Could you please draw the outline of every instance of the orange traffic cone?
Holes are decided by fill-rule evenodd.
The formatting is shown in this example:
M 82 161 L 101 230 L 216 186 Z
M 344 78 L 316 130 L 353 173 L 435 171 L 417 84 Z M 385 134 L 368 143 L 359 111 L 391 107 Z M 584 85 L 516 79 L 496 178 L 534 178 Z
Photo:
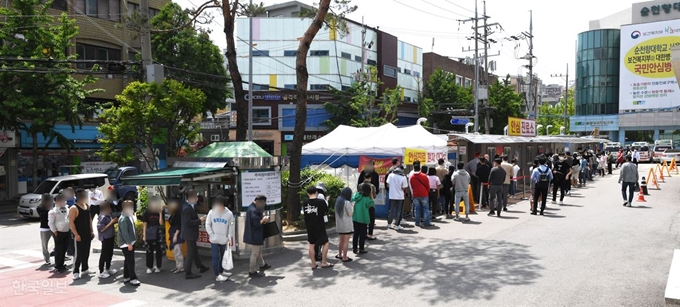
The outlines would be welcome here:
M 645 200 L 642 188 L 641 188 L 639 192 L 639 193 L 638 197 L 637 202 L 646 202 L 646 200 Z
M 659 173 L 659 177 L 660 181 L 665 183 L 665 179 L 663 175 L 663 171 L 662 169 Z

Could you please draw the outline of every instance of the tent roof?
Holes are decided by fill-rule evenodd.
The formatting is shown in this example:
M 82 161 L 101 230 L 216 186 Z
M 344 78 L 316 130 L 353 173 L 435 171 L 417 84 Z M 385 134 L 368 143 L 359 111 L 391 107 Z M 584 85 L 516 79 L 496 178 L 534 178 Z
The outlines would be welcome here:
M 273 157 L 259 146 L 253 142 L 214 142 L 194 153 L 193 153 L 188 157 L 199 158 L 262 158 Z
M 137 186 L 162 185 L 179 185 L 183 179 L 197 177 L 202 174 L 221 172 L 228 170 L 223 168 L 184 168 L 178 167 L 176 168 L 169 168 L 145 173 L 122 178 L 122 185 Z
M 467 134 L 462 133 L 458 134 L 449 134 L 459 139 L 463 139 L 476 144 L 505 144 L 528 143 L 568 143 L 575 144 L 598 143 L 608 142 L 610 140 L 591 138 L 583 138 L 571 136 L 547 136 L 525 137 L 518 136 L 496 135 L 491 135 L 471 133 Z

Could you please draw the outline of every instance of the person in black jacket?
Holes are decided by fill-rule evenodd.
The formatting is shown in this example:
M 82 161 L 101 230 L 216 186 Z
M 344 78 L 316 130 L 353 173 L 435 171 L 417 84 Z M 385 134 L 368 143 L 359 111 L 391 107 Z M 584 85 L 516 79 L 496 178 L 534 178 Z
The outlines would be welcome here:
M 249 270 L 249 277 L 261 277 L 265 276 L 263 271 L 272 267 L 269 264 L 265 263 L 262 256 L 262 248 L 264 244 L 264 229 L 263 225 L 269 222 L 269 217 L 264 215 L 264 211 L 266 204 L 266 196 L 262 195 L 258 195 L 248 208 L 246 214 L 245 227 L 243 239 L 244 243 L 249 244 L 251 251 Z M 257 269 L 259 264 L 259 272 Z
M 185 242 L 180 237 L 183 204 L 179 198 L 171 198 L 168 203 L 168 207 L 170 215 L 168 221 L 170 225 L 169 234 L 170 244 L 170 248 L 173 252 L 176 267 L 171 272 L 175 274 L 184 272 L 184 256 L 182 250 L 182 244 Z
M 375 196 L 380 192 L 379 186 L 380 182 L 379 175 L 375 170 L 375 161 L 371 161 L 365 165 L 359 176 L 357 185 L 357 189 L 360 190 L 360 185 L 364 183 L 366 176 L 370 176 L 370 185 L 374 186 Z M 368 226 L 368 233 L 367 240 L 376 240 L 377 238 L 373 235 L 374 231 L 375 223 L 375 206 L 369 208 L 370 223 Z
M 187 254 L 184 265 L 185 271 L 185 279 L 192 279 L 199 278 L 202 276 L 192 273 L 192 262 L 194 262 L 201 273 L 206 272 L 209 268 L 203 265 L 198 256 L 197 245 L 197 241 L 199 237 L 199 225 L 205 221 L 205 216 L 199 218 L 195 209 L 195 206 L 198 200 L 198 193 L 194 190 L 189 190 L 187 194 L 187 203 L 185 203 L 182 210 L 181 227 L 180 235 L 187 245 Z
M 476 174 L 479 180 L 482 185 L 482 199 L 481 204 L 482 208 L 489 206 L 489 187 L 488 185 L 491 168 L 488 164 L 488 161 L 484 158 L 479 158 L 480 162 L 477 167 Z
M 41 204 L 36 208 L 40 218 L 40 232 L 42 252 L 44 257 L 45 265 L 51 265 L 50 256 L 50 251 L 48 248 L 49 241 L 53 236 L 53 234 L 49 227 L 48 222 L 48 215 L 49 211 L 53 208 L 54 204 L 52 195 L 46 193 L 42 195 Z

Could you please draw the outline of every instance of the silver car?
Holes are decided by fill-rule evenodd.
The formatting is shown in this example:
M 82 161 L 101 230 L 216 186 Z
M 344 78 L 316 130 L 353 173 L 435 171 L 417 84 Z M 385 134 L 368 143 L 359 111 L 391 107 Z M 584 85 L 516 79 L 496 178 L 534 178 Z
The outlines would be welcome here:
M 75 189 L 82 188 L 89 188 L 94 187 L 101 190 L 103 192 L 105 192 L 109 185 L 108 176 L 105 174 L 79 174 L 75 175 L 71 175 L 54 177 L 46 179 L 37 187 L 33 193 L 26 194 L 21 197 L 17 209 L 17 213 L 22 216 L 30 218 L 39 218 L 37 208 L 41 202 L 41 198 L 43 194 L 49 194 L 55 196 L 62 190 L 68 187 L 71 187 Z

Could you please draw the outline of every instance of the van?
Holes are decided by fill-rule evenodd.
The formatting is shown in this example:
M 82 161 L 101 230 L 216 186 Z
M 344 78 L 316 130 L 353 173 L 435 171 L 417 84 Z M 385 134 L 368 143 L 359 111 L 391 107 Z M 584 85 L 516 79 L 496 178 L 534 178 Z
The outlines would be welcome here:
M 107 174 L 77 174 L 73 175 L 61 176 L 48 178 L 38 185 L 33 193 L 26 194 L 21 197 L 17 209 L 17 213 L 22 216 L 30 218 L 39 218 L 36 208 L 40 205 L 43 194 L 49 194 L 55 196 L 62 190 L 71 186 L 74 190 L 79 188 L 88 189 L 94 187 L 105 193 L 110 185 Z
M 653 153 L 648 145 L 637 146 L 633 145 L 630 150 L 637 150 L 640 154 L 640 160 L 637 162 L 650 162 L 654 161 L 652 159 Z
M 632 147 L 638 147 L 646 146 L 650 145 L 646 142 L 633 142 L 631 146 Z
M 658 145 L 663 146 L 673 147 L 673 140 L 667 139 L 665 140 L 656 140 L 654 143 L 654 145 Z

